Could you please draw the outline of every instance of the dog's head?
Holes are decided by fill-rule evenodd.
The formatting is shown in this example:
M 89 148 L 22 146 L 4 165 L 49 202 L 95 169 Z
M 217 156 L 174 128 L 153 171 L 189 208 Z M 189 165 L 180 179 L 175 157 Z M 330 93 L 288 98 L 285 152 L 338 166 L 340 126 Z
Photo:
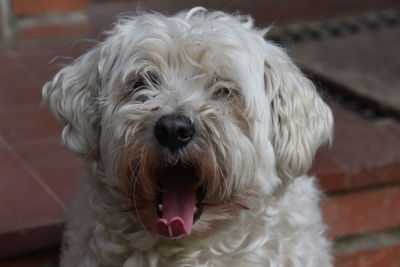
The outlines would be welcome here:
M 104 180 L 110 187 L 121 193 L 121 200 L 131 208 L 133 217 L 154 233 L 168 237 L 204 235 L 218 229 L 222 224 L 233 221 L 243 209 L 252 209 L 252 203 L 262 195 L 269 194 L 282 182 L 306 173 L 317 148 L 330 137 L 332 124 L 331 112 L 318 95 L 313 85 L 297 68 L 282 49 L 263 39 L 263 33 L 253 28 L 252 18 L 230 15 L 220 12 L 208 12 L 200 7 L 171 17 L 155 14 L 145 14 L 120 20 L 104 41 L 70 65 L 62 69 L 43 89 L 44 98 L 53 112 L 65 125 L 62 135 L 63 142 L 67 148 L 105 170 Z

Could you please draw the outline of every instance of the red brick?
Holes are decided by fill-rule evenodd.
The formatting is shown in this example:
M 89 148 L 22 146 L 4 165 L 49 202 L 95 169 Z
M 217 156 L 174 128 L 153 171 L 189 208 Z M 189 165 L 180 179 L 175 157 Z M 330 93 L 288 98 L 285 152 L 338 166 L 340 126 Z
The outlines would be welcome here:
M 400 181 L 400 138 L 396 135 L 373 123 L 341 107 L 337 104 L 329 103 L 333 110 L 335 119 L 335 132 L 333 144 L 330 148 L 322 148 L 316 160 L 315 165 L 313 170 L 317 175 L 324 190 L 329 191 L 337 191 L 354 189 L 392 183 Z M 398 122 L 392 121 L 391 128 L 400 127 Z
M 365 250 L 349 254 L 340 255 L 336 256 L 335 261 L 335 267 L 400 267 L 400 245 L 396 245 L 391 247 L 377 249 Z
M 33 1 L 21 0 L 12 0 L 12 2 L 15 14 L 22 16 L 42 14 L 52 12 L 58 12 L 62 13 L 72 11 L 85 10 L 88 6 L 88 2 L 85 0 L 37 0 Z
M 320 184 L 324 191 L 334 191 L 341 190 L 347 187 L 348 175 L 347 169 L 346 169 L 345 165 L 337 161 L 324 150 L 321 150 L 317 152 L 312 168 L 309 172 L 310 175 L 317 176 Z
M 42 25 L 29 28 L 22 28 L 18 34 L 18 37 L 24 39 L 43 39 L 47 38 L 68 37 L 79 37 L 88 36 L 90 32 L 89 26 L 86 24 L 64 24 L 60 25 L 54 24 L 49 25 Z
M 324 219 L 329 226 L 328 235 L 334 238 L 342 237 L 350 235 L 359 234 L 381 230 L 396 227 L 400 225 L 400 185 L 391 187 L 379 188 L 374 190 L 334 196 L 325 199 L 322 204 Z

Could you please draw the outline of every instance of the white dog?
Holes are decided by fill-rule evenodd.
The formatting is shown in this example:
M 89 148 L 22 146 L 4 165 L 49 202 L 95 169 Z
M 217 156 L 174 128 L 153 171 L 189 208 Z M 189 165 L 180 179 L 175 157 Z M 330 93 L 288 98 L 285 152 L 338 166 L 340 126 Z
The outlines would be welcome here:
M 207 11 L 201 7 L 169 17 L 151 12 L 120 20 L 103 42 L 62 70 L 44 86 L 43 95 L 55 116 L 65 125 L 62 135 L 63 144 L 70 150 L 79 154 L 87 165 L 88 174 L 70 214 L 64 238 L 61 267 L 152 266 L 313 266 L 323 267 L 331 266 L 330 244 L 326 238 L 318 204 L 320 194 L 312 177 L 303 176 L 309 170 L 316 149 L 331 138 L 332 118 L 330 110 L 318 95 L 314 86 L 297 68 L 282 49 L 262 38 L 266 31 L 254 29 L 251 17 Z

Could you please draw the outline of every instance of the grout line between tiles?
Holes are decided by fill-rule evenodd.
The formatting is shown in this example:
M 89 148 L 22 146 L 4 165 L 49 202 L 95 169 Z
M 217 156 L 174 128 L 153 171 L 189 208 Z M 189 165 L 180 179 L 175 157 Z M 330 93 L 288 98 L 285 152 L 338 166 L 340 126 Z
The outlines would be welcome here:
M 20 156 L 11 145 L 8 144 L 5 139 L 1 134 L 0 136 L 0 144 L 18 161 L 22 166 L 34 179 L 53 199 L 62 209 L 65 209 L 65 205 L 63 202 L 48 185 L 48 184 L 44 182 L 39 174 L 28 164 Z

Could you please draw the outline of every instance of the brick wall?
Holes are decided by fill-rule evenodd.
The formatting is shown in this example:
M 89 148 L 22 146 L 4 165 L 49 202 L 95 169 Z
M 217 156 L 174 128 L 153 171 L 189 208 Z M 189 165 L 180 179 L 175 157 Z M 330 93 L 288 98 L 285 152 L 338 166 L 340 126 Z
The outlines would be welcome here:
M 325 193 L 325 198 L 322 203 L 324 219 L 328 226 L 328 236 L 335 241 L 336 267 L 357 267 L 400 266 L 400 183 L 400 141 L 398 137 L 400 132 L 400 124 L 395 119 L 369 120 L 365 119 L 335 103 L 330 103 L 335 116 L 335 140 L 330 148 L 324 148 L 319 151 L 311 174 L 316 174 Z
M 87 9 L 88 4 L 86 0 L 37 0 L 33 1 L 29 0 L 12 0 L 12 3 L 15 14 L 19 16 L 24 16 L 41 15 L 47 13 L 53 12 L 60 13 L 66 13 L 74 11 L 79 11 Z
M 0 24 L 1 22 L 0 33 L 1 39 L 7 41 L 13 41 L 21 39 L 38 39 L 58 37 L 79 36 L 87 35 L 89 28 L 87 24 L 87 18 L 86 11 L 88 7 L 88 0 L 83 0 L 2 0 L 0 7 L 1 11 Z

